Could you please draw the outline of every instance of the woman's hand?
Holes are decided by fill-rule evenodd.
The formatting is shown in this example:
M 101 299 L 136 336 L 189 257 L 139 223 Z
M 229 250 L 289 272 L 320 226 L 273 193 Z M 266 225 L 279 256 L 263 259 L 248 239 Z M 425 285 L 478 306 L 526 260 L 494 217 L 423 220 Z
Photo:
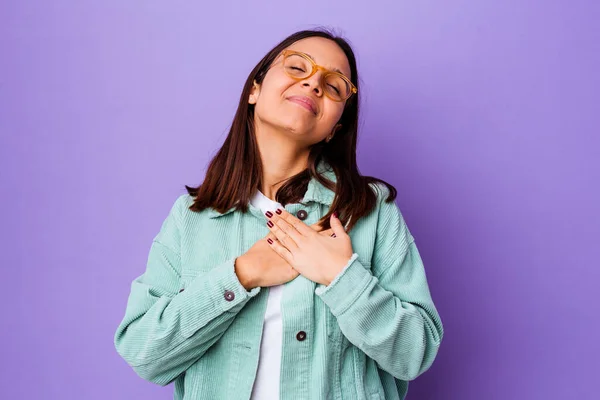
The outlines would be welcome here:
M 262 239 L 256 242 L 247 252 L 240 256 L 235 261 L 235 272 L 241 284 L 248 291 L 256 287 L 266 287 L 278 285 L 286 283 L 296 278 L 299 274 L 287 261 L 274 252 L 266 240 Z
M 313 227 L 309 227 L 305 223 L 283 209 L 278 209 L 281 213 L 266 213 L 269 220 L 267 224 L 271 232 L 278 240 L 268 242 L 275 252 L 291 265 L 294 269 L 307 278 L 317 283 L 328 285 L 342 270 L 353 254 L 351 240 L 337 216 L 332 215 L 330 221 L 331 229 L 335 235 L 334 237 L 316 231 Z
M 276 242 L 278 238 L 270 231 L 264 238 L 258 241 L 245 253 L 236 259 L 235 264 L 235 271 L 241 283 L 248 291 L 255 287 L 267 287 L 286 283 L 296 278 L 300 274 L 286 260 L 273 250 L 266 240 L 270 239 Z M 332 235 L 333 229 L 327 229 L 319 232 L 320 227 L 317 222 L 309 227 L 319 234 L 325 236 Z

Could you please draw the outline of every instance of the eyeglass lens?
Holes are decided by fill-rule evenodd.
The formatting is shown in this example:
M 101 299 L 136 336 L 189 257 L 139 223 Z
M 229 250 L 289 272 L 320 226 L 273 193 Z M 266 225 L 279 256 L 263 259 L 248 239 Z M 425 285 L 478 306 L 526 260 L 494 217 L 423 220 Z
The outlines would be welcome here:
M 302 79 L 308 76 L 312 71 L 312 63 L 304 57 L 297 54 L 290 54 L 284 58 L 284 68 L 286 73 L 292 77 L 298 79 Z M 324 78 L 324 89 L 330 97 L 341 100 L 349 96 L 351 90 L 347 82 L 337 74 L 329 73 Z

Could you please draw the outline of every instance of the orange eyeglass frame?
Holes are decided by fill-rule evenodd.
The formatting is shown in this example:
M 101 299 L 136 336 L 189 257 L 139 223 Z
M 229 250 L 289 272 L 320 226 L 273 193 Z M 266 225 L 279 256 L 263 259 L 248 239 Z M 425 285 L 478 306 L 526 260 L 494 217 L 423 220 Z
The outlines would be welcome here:
M 282 64 L 288 56 L 294 54 L 298 55 L 309 61 L 312 66 L 312 70 L 308 76 L 302 78 L 298 78 L 288 74 L 288 76 L 298 80 L 308 79 L 312 76 L 319 70 L 323 71 L 322 80 L 329 74 L 336 75 L 340 77 L 349 85 L 350 89 L 349 93 L 346 97 L 339 100 L 331 97 L 326 91 L 324 91 L 326 95 L 330 98 L 335 101 L 345 101 L 358 91 L 356 87 L 347 76 L 338 72 L 330 70 L 324 67 L 319 65 L 307 54 L 302 52 L 286 49 L 281 52 L 284 58 L 283 57 Z

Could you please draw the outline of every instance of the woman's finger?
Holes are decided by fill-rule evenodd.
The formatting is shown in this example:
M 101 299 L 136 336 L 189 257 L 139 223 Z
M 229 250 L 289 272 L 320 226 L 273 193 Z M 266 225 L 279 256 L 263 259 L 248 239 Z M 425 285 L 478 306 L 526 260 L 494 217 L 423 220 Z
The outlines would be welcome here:
M 331 234 L 335 232 L 332 231 L 334 230 L 330 228 L 319 232 L 318 232 L 319 234 L 327 236 L 331 236 Z
M 282 232 L 289 238 L 297 244 L 301 243 L 301 242 L 304 237 L 295 227 L 288 223 L 285 219 L 278 215 L 274 215 L 271 213 L 266 213 L 268 220 L 267 225 L 276 235 L 281 242 L 283 240 L 277 232 L 281 233 Z M 313 230 L 300 221 L 300 223 L 310 230 Z M 291 247 L 290 250 L 294 250 Z M 287 243 L 282 243 L 285 245 Z
M 303 236 L 309 236 L 314 234 L 314 230 L 301 220 L 296 217 L 288 212 L 284 209 L 280 208 L 276 210 L 276 216 L 284 220 L 285 221 Z
M 267 241 L 269 244 L 277 254 L 285 260 L 288 264 L 292 265 L 293 259 L 290 251 L 278 241 L 271 240 L 271 238 L 270 237 Z
M 265 240 L 270 239 L 275 241 L 278 240 L 276 236 L 271 232 L 270 232 L 265 236 Z
M 292 251 L 297 250 L 298 246 L 290 234 L 294 229 L 288 225 L 288 231 L 283 230 L 281 226 L 286 223 L 281 221 L 277 224 L 275 224 L 270 220 L 266 223 L 272 233 L 275 235 L 281 245 L 285 246 L 288 250 Z M 300 235 L 297 231 L 294 236 Z

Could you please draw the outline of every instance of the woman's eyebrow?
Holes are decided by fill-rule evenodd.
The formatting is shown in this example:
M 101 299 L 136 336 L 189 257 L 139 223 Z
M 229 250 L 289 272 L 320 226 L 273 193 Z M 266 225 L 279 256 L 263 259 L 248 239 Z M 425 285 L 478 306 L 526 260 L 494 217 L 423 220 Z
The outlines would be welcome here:
M 331 69 L 331 70 L 339 73 L 343 75 L 346 75 L 343 72 L 336 68 L 335 68 Z M 313 56 L 307 53 L 304 54 L 307 54 L 316 64 L 316 61 Z

